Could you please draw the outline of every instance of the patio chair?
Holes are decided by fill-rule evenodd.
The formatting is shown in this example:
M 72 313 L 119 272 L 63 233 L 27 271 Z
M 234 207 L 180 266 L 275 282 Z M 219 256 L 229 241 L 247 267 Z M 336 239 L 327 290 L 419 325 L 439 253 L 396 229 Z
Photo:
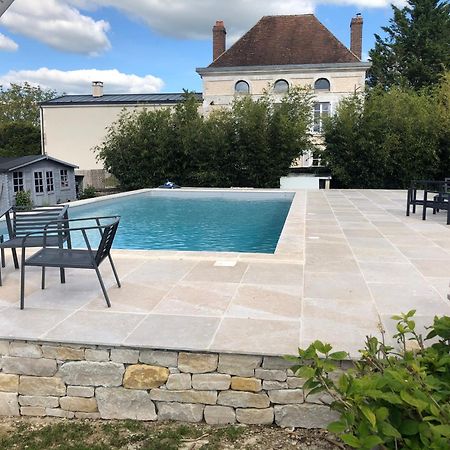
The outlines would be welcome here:
M 71 246 L 70 234 L 63 231 L 58 230 L 58 225 L 59 221 L 68 219 L 68 205 L 56 205 L 47 207 L 40 207 L 29 209 L 25 209 L 17 207 L 13 207 L 5 211 L 0 217 L 5 217 L 9 239 L 5 240 L 2 234 L 0 238 L 1 267 L 5 266 L 5 249 L 11 249 L 15 268 L 19 268 L 17 253 L 17 249 L 23 246 L 23 237 L 32 232 L 36 234 L 26 241 L 27 247 L 43 247 L 43 228 L 52 221 L 53 225 L 49 230 L 53 231 L 47 237 L 47 246 L 62 246 L 66 241 L 69 249 Z M 60 270 L 61 282 L 65 282 L 64 268 Z M 1 268 L 0 267 L 0 286 L 2 286 Z
M 407 192 L 407 201 L 406 216 L 409 216 L 412 208 L 412 212 L 416 213 L 416 206 L 422 206 L 422 219 L 426 221 L 427 208 L 431 208 L 434 214 L 439 211 L 440 202 L 448 184 L 446 181 L 423 180 L 413 180 Z M 422 198 L 418 198 L 418 191 L 422 191 Z M 441 209 L 446 209 L 442 205 Z
M 89 269 L 95 270 L 104 296 L 108 307 L 111 306 L 108 295 L 99 270 L 100 264 L 107 258 L 109 259 L 115 279 L 120 289 L 121 285 L 110 252 L 119 223 L 120 217 L 116 216 L 108 216 L 106 217 L 96 217 L 76 219 L 69 219 L 55 222 L 47 225 L 44 230 L 43 235 L 43 248 L 28 258 L 26 256 L 27 241 L 33 238 L 34 233 L 28 233 L 22 240 L 22 253 L 21 276 L 20 299 L 20 309 L 24 309 L 25 267 L 27 266 L 42 267 L 42 289 L 45 289 L 45 267 L 53 267 L 62 269 L 66 268 Z M 66 233 L 81 232 L 87 249 L 77 249 L 47 246 L 47 235 L 52 232 L 52 227 L 55 223 L 60 227 L 59 231 Z M 100 241 L 96 250 L 93 250 L 87 233 L 91 230 L 98 230 L 100 235 Z M 91 225 L 75 227 L 70 227 L 71 222 L 94 221 L 97 225 Z M 100 221 L 104 221 L 105 219 L 108 223 L 102 225 Z

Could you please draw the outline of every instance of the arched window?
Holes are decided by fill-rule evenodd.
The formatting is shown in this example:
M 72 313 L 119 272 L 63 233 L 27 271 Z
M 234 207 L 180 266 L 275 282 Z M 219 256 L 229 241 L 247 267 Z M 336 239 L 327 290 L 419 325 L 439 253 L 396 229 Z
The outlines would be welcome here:
M 277 80 L 274 85 L 274 92 L 278 94 L 283 94 L 288 92 L 289 90 L 289 84 L 286 80 L 282 79 L 278 80 Z
M 320 78 L 318 79 L 317 79 L 314 85 L 314 90 L 317 91 L 330 91 L 330 83 L 328 79 L 324 78 Z
M 235 85 L 235 93 L 238 94 L 249 94 L 250 90 L 249 84 L 245 81 L 243 80 L 239 80 Z

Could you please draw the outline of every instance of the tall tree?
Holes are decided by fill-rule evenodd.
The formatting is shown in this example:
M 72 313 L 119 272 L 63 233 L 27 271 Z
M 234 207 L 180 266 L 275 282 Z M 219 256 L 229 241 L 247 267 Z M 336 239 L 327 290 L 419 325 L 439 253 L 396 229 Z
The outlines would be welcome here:
M 39 128 L 39 103 L 56 97 L 56 91 L 45 89 L 39 86 L 33 86 L 26 82 L 22 84 L 11 83 L 9 88 L 0 87 L 0 123 L 21 121 L 29 123 Z
M 385 38 L 375 34 L 375 47 L 369 53 L 373 65 L 368 74 L 368 83 L 372 86 L 380 86 L 385 89 L 395 86 L 402 86 L 417 89 L 437 84 L 440 78 L 445 71 L 450 69 L 450 3 L 446 0 L 407 0 L 407 5 L 400 9 L 392 4 L 393 14 L 389 26 L 381 28 L 386 34 Z

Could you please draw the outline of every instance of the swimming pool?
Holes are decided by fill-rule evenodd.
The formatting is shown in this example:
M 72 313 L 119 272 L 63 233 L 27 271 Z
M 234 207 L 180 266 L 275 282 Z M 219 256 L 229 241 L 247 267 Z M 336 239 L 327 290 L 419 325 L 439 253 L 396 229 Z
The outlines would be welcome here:
M 232 252 L 274 253 L 292 201 L 294 194 L 286 192 L 261 192 L 187 191 L 162 191 L 152 190 L 147 192 L 103 200 L 80 206 L 71 206 L 69 212 L 70 218 L 111 215 L 121 215 L 121 221 L 113 248 L 127 249 Z M 74 246 L 82 246 L 82 236 L 74 236 Z

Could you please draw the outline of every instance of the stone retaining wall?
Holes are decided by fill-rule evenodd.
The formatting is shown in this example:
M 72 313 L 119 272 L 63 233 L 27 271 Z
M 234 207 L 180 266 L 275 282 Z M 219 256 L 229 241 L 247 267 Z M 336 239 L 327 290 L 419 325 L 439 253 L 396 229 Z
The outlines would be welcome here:
M 209 424 L 275 424 L 285 427 L 322 427 L 337 417 L 327 407 L 319 404 L 305 404 L 301 388 L 302 380 L 293 376 L 286 361 L 279 357 L 183 352 L 139 349 L 75 346 L 13 341 L 0 341 L 0 416 L 50 416 L 72 418 L 130 419 L 145 420 L 176 420 L 188 422 L 205 422 Z

